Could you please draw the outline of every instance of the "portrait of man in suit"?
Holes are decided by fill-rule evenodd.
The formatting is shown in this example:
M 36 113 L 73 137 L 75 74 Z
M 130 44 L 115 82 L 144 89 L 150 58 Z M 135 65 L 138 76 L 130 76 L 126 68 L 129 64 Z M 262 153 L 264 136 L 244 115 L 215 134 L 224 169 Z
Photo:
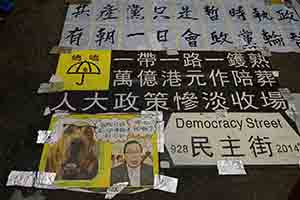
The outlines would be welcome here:
M 153 178 L 154 180 L 153 171 L 153 166 L 144 163 L 145 157 L 143 153 L 143 147 L 139 142 L 135 140 L 131 140 L 124 144 L 123 150 L 124 158 L 124 163 L 116 167 L 112 168 L 111 173 L 111 186 L 115 183 L 124 182 L 129 182 L 129 185 L 132 186 L 138 187 L 140 186 L 153 185 Z

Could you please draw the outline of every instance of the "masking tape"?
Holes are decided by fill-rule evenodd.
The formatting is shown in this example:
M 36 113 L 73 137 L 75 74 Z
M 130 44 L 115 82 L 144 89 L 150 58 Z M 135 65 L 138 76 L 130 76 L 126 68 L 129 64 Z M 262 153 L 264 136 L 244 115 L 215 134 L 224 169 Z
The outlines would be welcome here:
M 117 183 L 112 185 L 112 186 L 108 188 L 106 192 L 105 199 L 111 199 L 119 193 L 128 186 L 129 183 L 127 182 L 120 182 L 122 183 Z
M 217 162 L 217 166 L 219 175 L 245 175 L 247 174 L 244 168 L 243 162 L 240 160 L 218 160 Z
M 160 121 L 162 122 L 158 122 L 156 125 L 156 128 L 158 136 L 157 138 L 158 152 L 163 153 L 164 151 L 165 136 L 164 133 L 164 121 Z
M 162 175 L 155 175 L 154 180 L 154 189 L 155 189 L 172 193 L 176 193 L 177 190 L 178 180 L 179 179 L 171 177 Z
M 167 55 L 179 55 L 179 53 L 177 49 L 167 49 Z
M 55 46 L 50 50 L 50 52 L 48 53 L 53 54 L 65 54 L 70 53 L 72 52 L 72 48 L 69 47 Z
M 45 172 L 27 171 L 14 171 L 14 170 L 10 172 L 6 185 L 7 186 L 20 186 L 27 187 L 46 188 L 51 187 L 55 179 L 56 175 L 56 173 Z
M 39 94 L 44 93 L 48 93 L 59 92 L 64 90 L 64 82 L 52 82 L 48 83 L 41 83 L 39 88 L 37 92 Z
M 170 163 L 167 161 L 160 161 L 160 168 L 161 168 L 165 169 L 170 168 Z
M 51 143 L 52 137 L 51 139 L 52 133 L 52 131 L 46 130 L 38 130 L 38 135 L 36 143 L 38 144 Z

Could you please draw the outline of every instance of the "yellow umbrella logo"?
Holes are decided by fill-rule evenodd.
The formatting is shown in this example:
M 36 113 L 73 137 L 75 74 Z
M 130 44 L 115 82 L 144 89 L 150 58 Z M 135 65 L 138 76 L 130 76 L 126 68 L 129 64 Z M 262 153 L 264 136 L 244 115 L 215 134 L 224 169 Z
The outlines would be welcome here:
M 98 74 L 100 75 L 101 73 L 100 69 L 95 63 L 91 62 L 84 60 L 86 61 L 79 62 L 74 64 L 68 69 L 66 73 L 75 75 L 73 74 L 81 75 L 81 80 L 80 82 L 76 82 L 77 85 L 83 85 L 85 77 L 85 75 L 94 74 Z

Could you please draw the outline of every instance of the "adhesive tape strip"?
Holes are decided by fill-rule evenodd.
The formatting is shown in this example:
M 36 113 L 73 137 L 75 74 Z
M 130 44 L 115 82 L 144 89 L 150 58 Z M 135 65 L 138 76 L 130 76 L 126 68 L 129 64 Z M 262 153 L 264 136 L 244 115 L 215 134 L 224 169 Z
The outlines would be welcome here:
M 72 48 L 68 47 L 64 47 L 54 46 L 50 51 L 49 53 L 52 54 L 63 54 L 72 53 Z
M 144 116 L 149 117 L 147 116 L 152 116 L 156 117 L 156 121 L 162 121 L 163 119 L 163 113 L 160 111 L 141 111 L 141 115 Z
M 170 163 L 167 161 L 160 161 L 160 167 L 164 169 L 170 168 Z
M 43 116 L 46 116 L 50 114 L 51 112 L 51 111 L 50 107 L 47 106 L 44 111 L 43 114 Z
M 25 171 L 11 171 L 8 177 L 8 179 L 6 185 L 7 186 L 18 186 L 29 187 L 46 188 L 50 187 L 50 189 L 54 181 L 56 176 L 56 173 L 45 172 Z
M 158 152 L 163 153 L 164 151 L 165 136 L 164 133 L 164 121 L 160 121 L 162 122 L 159 122 L 156 124 L 156 128 L 158 137 L 157 138 Z
M 154 189 L 155 189 L 168 192 L 175 193 L 176 193 L 177 190 L 178 180 L 179 179 L 171 177 L 162 175 L 155 175 L 154 180 Z
M 219 175 L 245 175 L 247 174 L 244 168 L 243 162 L 240 160 L 218 160 L 217 162 L 217 166 Z
M 38 135 L 36 143 L 38 144 L 51 143 L 52 138 L 51 137 L 52 131 L 46 130 L 39 130 L 38 133 Z
M 108 188 L 106 192 L 105 199 L 111 199 L 119 193 L 128 186 L 129 183 L 127 182 L 120 182 L 122 183 L 117 183 L 112 185 L 112 186 Z
M 179 55 L 179 53 L 177 49 L 167 49 L 167 55 Z

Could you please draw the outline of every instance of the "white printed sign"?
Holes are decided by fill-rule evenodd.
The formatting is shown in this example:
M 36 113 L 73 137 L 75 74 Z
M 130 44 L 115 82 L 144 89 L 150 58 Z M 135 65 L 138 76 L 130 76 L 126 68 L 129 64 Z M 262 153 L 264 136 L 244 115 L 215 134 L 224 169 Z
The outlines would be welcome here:
M 173 113 L 169 121 L 165 131 L 165 143 L 168 151 L 175 165 L 216 165 L 218 160 L 239 160 L 248 165 L 281 165 L 298 164 L 300 153 L 300 137 L 298 134 L 279 113 L 229 113 L 223 118 L 218 118 L 215 113 L 186 113 Z

